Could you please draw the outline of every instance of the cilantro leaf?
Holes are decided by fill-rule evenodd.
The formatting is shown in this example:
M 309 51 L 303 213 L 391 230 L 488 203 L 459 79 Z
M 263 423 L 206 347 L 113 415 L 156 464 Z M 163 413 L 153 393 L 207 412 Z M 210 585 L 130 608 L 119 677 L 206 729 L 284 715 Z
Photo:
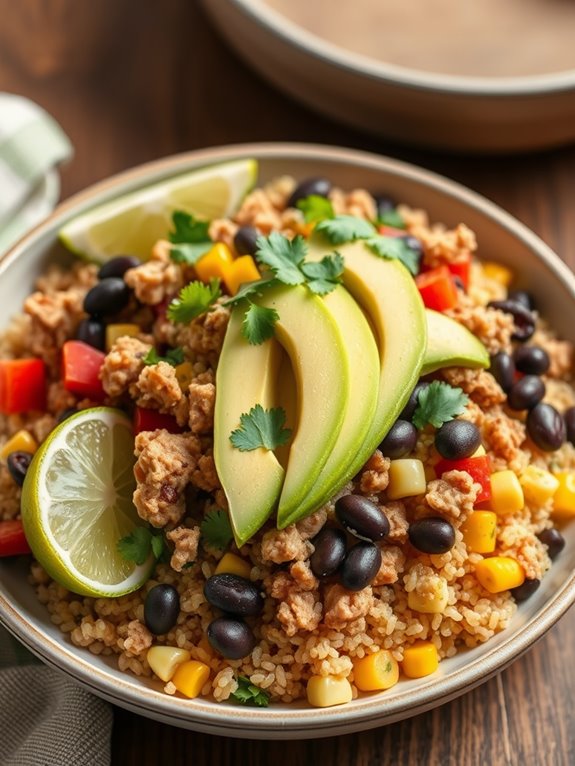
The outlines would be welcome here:
M 263 307 L 250 303 L 243 320 L 242 327 L 242 334 L 250 344 L 255 345 L 261 344 L 266 340 L 273 336 L 275 332 L 275 324 L 279 317 L 278 313 L 275 309 Z
M 313 223 L 328 219 L 334 219 L 334 212 L 332 204 L 329 199 L 318 195 L 310 195 L 296 202 L 296 207 L 303 212 L 306 223 Z
M 138 526 L 128 535 L 120 539 L 117 544 L 117 549 L 121 556 L 127 561 L 131 561 L 139 565 L 144 564 L 152 552 L 156 559 L 161 559 L 167 551 L 167 547 L 162 533 L 154 534 L 148 527 Z
M 387 259 L 399 259 L 412 275 L 417 275 L 419 270 L 419 253 L 415 250 L 409 247 L 405 240 L 400 237 L 392 237 L 381 235 L 377 235 L 366 240 L 366 246 L 374 253 L 380 257 Z
M 159 355 L 156 349 L 152 347 L 143 358 L 144 365 L 155 365 L 162 361 L 166 362 L 174 367 L 184 362 L 184 353 L 182 348 L 178 347 L 168 350 L 165 356 Z
M 159 560 L 163 558 L 167 551 L 167 547 L 163 535 L 152 535 L 151 540 L 151 549 L 155 557 L 155 558 Z
M 267 707 L 269 703 L 269 694 L 265 691 L 250 682 L 249 678 L 242 676 L 237 677 L 238 689 L 229 696 L 240 704 L 262 707 Z
M 209 236 L 209 222 L 196 219 L 193 215 L 180 211 L 175 211 L 172 216 L 173 230 L 168 234 L 170 242 L 179 246 L 171 248 L 170 258 L 175 262 L 193 265 L 210 249 L 213 244 Z
M 405 221 L 396 208 L 392 208 L 379 214 L 377 220 L 378 224 L 384 225 L 395 228 L 405 229 Z
M 211 249 L 213 243 L 209 239 L 207 242 L 195 243 L 184 243 L 176 247 L 172 247 L 170 251 L 170 257 L 173 262 L 180 264 L 193 265 Z
M 361 239 L 366 239 L 372 237 L 376 234 L 376 229 L 369 221 L 350 215 L 339 215 L 334 218 L 322 221 L 317 224 L 315 231 L 322 234 L 327 238 L 329 242 L 336 245 Z
M 224 306 L 233 306 L 245 299 L 255 295 L 261 295 L 264 289 L 278 284 L 278 279 L 267 277 L 262 279 L 242 284 L 242 285 L 234 296 L 223 303 Z
M 289 285 L 302 284 L 306 280 L 299 267 L 306 255 L 307 247 L 304 238 L 298 234 L 292 241 L 278 232 L 273 232 L 267 237 L 260 236 L 257 241 L 256 259 L 261 263 L 268 266 L 277 278 L 283 283 Z
M 318 262 L 303 263 L 301 269 L 307 279 L 308 286 L 312 292 L 320 295 L 324 295 L 332 291 L 340 282 L 344 267 L 344 259 L 338 252 L 331 255 L 326 255 Z
M 419 430 L 429 423 L 436 428 L 462 414 L 469 401 L 468 397 L 459 387 L 453 387 L 443 381 L 433 381 L 430 385 L 419 392 L 418 404 L 411 421 Z
M 258 404 L 247 413 L 240 415 L 240 427 L 231 433 L 230 440 L 234 446 L 241 451 L 250 451 L 262 447 L 268 450 L 272 450 L 287 443 L 291 435 L 291 429 L 284 428 L 286 415 L 284 409 L 280 407 L 264 410 L 262 406 Z
M 226 548 L 231 542 L 233 538 L 233 533 L 231 527 L 228 513 L 223 510 L 214 510 L 207 513 L 200 525 L 200 531 L 201 535 L 205 541 L 210 547 L 222 550 Z
M 167 315 L 170 320 L 175 323 L 189 323 L 196 317 L 206 312 L 209 308 L 221 295 L 220 286 L 220 280 L 216 278 L 211 278 L 209 286 L 199 281 L 194 281 L 182 288 L 177 298 L 173 299 L 167 310 Z

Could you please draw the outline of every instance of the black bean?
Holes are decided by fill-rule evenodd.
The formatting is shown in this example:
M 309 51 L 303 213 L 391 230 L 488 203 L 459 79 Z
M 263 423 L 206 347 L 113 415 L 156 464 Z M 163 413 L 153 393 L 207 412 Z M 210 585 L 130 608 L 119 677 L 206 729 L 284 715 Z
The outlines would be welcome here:
M 350 548 L 344 560 L 341 570 L 341 581 L 343 586 L 350 591 L 359 591 L 366 587 L 370 584 L 377 574 L 381 565 L 382 558 L 380 548 L 373 543 L 367 542 L 359 542 Z
M 565 411 L 564 416 L 566 427 L 566 431 L 567 439 L 571 444 L 575 445 L 575 407 L 572 407 Z
M 400 458 L 412 452 L 416 446 L 417 438 L 417 430 L 410 421 L 398 419 L 391 428 L 386 436 L 379 446 L 380 450 L 384 456 L 394 459 Z
M 349 533 L 360 539 L 370 541 L 382 540 L 390 531 L 390 525 L 386 515 L 377 505 L 361 495 L 348 494 L 339 498 L 335 504 L 335 514 L 339 521 Z
M 508 299 L 506 300 L 492 301 L 488 303 L 488 307 L 495 308 L 512 315 L 515 325 L 515 329 L 511 336 L 514 339 L 523 342 L 531 338 L 535 330 L 535 319 L 530 310 L 520 303 Z
M 84 310 L 89 314 L 93 316 L 105 316 L 115 314 L 125 308 L 129 301 L 130 297 L 130 291 L 123 279 L 116 277 L 111 277 L 100 282 L 88 291 L 84 300 Z
M 449 460 L 457 460 L 469 457 L 475 452 L 481 444 L 481 435 L 479 429 L 473 423 L 463 420 L 453 420 L 445 423 L 438 429 L 435 435 L 435 447 L 441 456 Z
M 7 466 L 10 474 L 18 486 L 22 487 L 28 469 L 33 456 L 31 453 L 23 451 L 16 451 L 9 453 L 7 459 Z
M 452 275 L 452 280 L 456 288 L 461 291 L 466 292 L 465 284 L 464 283 L 462 279 L 457 275 Z
M 235 249 L 239 255 L 255 255 L 257 248 L 256 242 L 261 233 L 258 229 L 252 226 L 242 226 L 237 230 L 233 241 Z
M 324 527 L 311 542 L 314 546 L 314 551 L 310 557 L 310 566 L 312 571 L 315 576 L 321 579 L 333 575 L 339 568 L 345 557 L 346 551 L 346 537 L 344 531 L 330 527 Z
M 543 544 L 547 546 L 547 551 L 551 560 L 554 560 L 564 548 L 566 543 L 565 539 L 558 529 L 551 527 L 540 532 L 537 537 Z
M 134 268 L 140 265 L 141 261 L 138 257 L 131 255 L 119 255 L 112 258 L 102 265 L 98 273 L 98 279 L 102 280 L 114 277 L 122 278 L 129 269 Z
M 59 424 L 63 422 L 70 417 L 78 412 L 77 408 L 72 407 L 64 410 L 60 413 L 57 419 L 57 423 Z
M 144 606 L 144 620 L 146 625 L 151 632 L 156 635 L 164 635 L 170 631 L 175 625 L 180 611 L 180 599 L 177 589 L 171 585 L 165 584 L 159 584 L 150 589 L 145 599 Z
M 513 355 L 516 369 L 525 374 L 542 375 L 547 372 L 550 366 L 550 361 L 549 356 L 545 350 L 538 346 L 518 346 Z
M 533 442 L 542 450 L 547 451 L 553 451 L 559 448 L 566 440 L 566 428 L 564 419 L 554 407 L 546 403 L 538 403 L 528 414 L 526 423 L 528 433 Z
M 509 292 L 508 299 L 513 301 L 522 305 L 529 310 L 533 311 L 536 307 L 534 299 L 531 293 L 523 290 L 516 290 Z
M 411 421 L 413 415 L 418 404 L 419 393 L 430 385 L 425 381 L 419 381 L 414 388 L 404 408 L 399 416 L 399 419 L 404 420 Z
M 489 370 L 504 392 L 508 393 L 512 386 L 515 380 L 515 364 L 511 356 L 504 352 L 500 352 L 490 357 L 490 366 Z
M 332 188 L 332 184 L 328 179 L 320 177 L 306 179 L 298 184 L 287 202 L 287 208 L 297 207 L 297 202 L 311 195 L 323 197 L 327 198 Z
M 207 579 L 204 588 L 204 594 L 208 602 L 213 606 L 236 616 L 255 616 L 260 614 L 263 609 L 264 601 L 258 587 L 250 581 L 238 575 L 227 573 L 213 575 Z
M 510 408 L 514 410 L 529 410 L 536 406 L 543 398 L 545 394 L 545 384 L 537 375 L 526 375 L 522 378 L 514 383 L 507 396 L 507 403 Z
M 419 255 L 421 255 L 423 251 L 421 240 L 411 235 L 407 235 L 407 236 L 400 237 L 410 249 L 414 251 Z
M 516 602 L 522 602 L 526 600 L 534 594 L 541 584 L 539 579 L 525 579 L 522 585 L 519 586 L 510 590 L 510 592 Z
M 376 205 L 377 211 L 378 216 L 383 216 L 387 213 L 389 213 L 396 210 L 397 206 L 397 201 L 391 197 L 385 194 L 374 194 L 373 197 Z
M 450 550 L 455 543 L 455 531 L 452 525 L 447 521 L 440 517 L 426 517 L 415 521 L 410 524 L 408 531 L 409 538 L 411 543 L 417 550 L 431 554 L 442 554 Z
M 240 619 L 231 617 L 220 617 L 211 622 L 207 630 L 207 637 L 209 642 L 213 649 L 227 659 L 241 659 L 250 654 L 256 644 L 256 640 L 252 631 L 248 625 Z
M 83 320 L 79 323 L 76 331 L 75 338 L 99 350 L 104 351 L 106 346 L 106 330 L 104 325 L 97 320 L 90 317 Z

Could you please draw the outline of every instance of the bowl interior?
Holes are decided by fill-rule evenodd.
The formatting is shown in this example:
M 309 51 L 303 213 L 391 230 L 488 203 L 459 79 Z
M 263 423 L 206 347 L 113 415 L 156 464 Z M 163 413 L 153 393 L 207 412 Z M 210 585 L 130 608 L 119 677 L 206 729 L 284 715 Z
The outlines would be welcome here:
M 208 732 L 250 737 L 324 736 L 389 723 L 446 701 L 485 680 L 530 647 L 575 600 L 575 524 L 565 530 L 567 545 L 535 595 L 519 609 L 510 627 L 486 644 L 443 661 L 436 675 L 418 680 L 405 680 L 386 693 L 362 697 L 344 708 L 310 709 L 304 704 L 250 710 L 198 700 L 190 701 L 166 696 L 158 683 L 142 680 L 118 671 L 114 660 L 95 656 L 74 646 L 58 631 L 26 580 L 27 561 L 0 561 L 0 620 L 42 659 L 65 671 L 96 692 L 121 705 L 171 723 Z M 429 210 L 431 219 L 453 225 L 463 221 L 478 233 L 479 256 L 509 265 L 517 275 L 517 286 L 529 288 L 535 294 L 540 309 L 562 336 L 575 342 L 575 330 L 571 318 L 575 302 L 575 278 L 551 251 L 522 225 L 484 199 L 451 182 L 402 163 L 352 151 L 296 145 L 255 145 L 203 151 L 154 163 L 100 184 L 66 203 L 0 261 L 0 304 L 3 308 L 1 326 L 20 309 L 37 276 L 51 261 L 69 259 L 56 242 L 57 231 L 66 219 L 95 204 L 148 183 L 200 166 L 242 156 L 260 158 L 260 184 L 286 172 L 300 178 L 323 174 L 346 189 L 362 187 L 375 192 L 386 192 L 409 205 Z

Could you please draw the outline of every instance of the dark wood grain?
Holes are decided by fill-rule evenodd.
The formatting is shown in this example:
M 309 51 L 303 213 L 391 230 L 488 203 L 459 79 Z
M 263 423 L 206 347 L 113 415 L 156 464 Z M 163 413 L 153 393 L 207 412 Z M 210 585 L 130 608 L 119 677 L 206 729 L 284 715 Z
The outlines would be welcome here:
M 353 146 L 406 159 L 453 178 L 488 196 L 530 226 L 574 268 L 575 256 L 575 147 L 528 156 L 491 158 L 454 157 L 403 148 L 331 123 L 273 90 L 228 51 L 205 20 L 195 0 L 164 0 L 160 3 L 131 0 L 0 0 L 0 89 L 20 93 L 40 102 L 62 125 L 75 144 L 76 156 L 63 173 L 64 197 L 114 172 L 167 154 L 212 145 L 261 140 L 297 140 Z M 279 743 L 226 739 L 182 731 L 117 710 L 113 738 L 113 763 L 128 766 L 194 763 L 209 766 L 256 766 L 330 763 L 345 766 L 423 766 L 441 764 L 569 766 L 575 763 L 575 718 L 572 699 L 575 692 L 575 612 L 571 611 L 538 645 L 498 677 L 453 702 L 418 717 L 374 731 L 319 741 Z

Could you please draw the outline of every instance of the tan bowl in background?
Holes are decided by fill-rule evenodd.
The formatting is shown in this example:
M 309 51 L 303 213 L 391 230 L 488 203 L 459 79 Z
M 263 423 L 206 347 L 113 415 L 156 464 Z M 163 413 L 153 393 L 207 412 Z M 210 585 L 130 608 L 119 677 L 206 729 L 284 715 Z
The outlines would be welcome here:
M 575 524 L 565 530 L 567 545 L 534 595 L 519 608 L 509 628 L 481 646 L 443 661 L 435 674 L 418 680 L 403 680 L 387 692 L 365 695 L 345 706 L 323 709 L 311 708 L 304 702 L 258 709 L 217 703 L 201 699 L 189 700 L 164 694 L 160 683 L 119 672 L 115 658 L 100 657 L 73 645 L 52 622 L 27 581 L 28 560 L 0 560 L 0 621 L 39 657 L 102 697 L 138 713 L 178 726 L 214 734 L 250 738 L 286 739 L 339 735 L 401 720 L 448 701 L 482 683 L 521 655 L 557 621 L 575 600 Z M 574 341 L 575 277 L 551 250 L 523 225 L 480 196 L 444 178 L 403 163 L 360 152 L 312 145 L 257 144 L 199 151 L 151 163 L 103 182 L 70 199 L 0 260 L 0 284 L 1 326 L 5 326 L 12 314 L 18 313 L 36 278 L 50 261 L 67 257 L 57 243 L 57 230 L 71 217 L 115 196 L 194 168 L 242 157 L 254 157 L 260 161 L 260 182 L 288 172 L 300 179 L 324 174 L 343 188 L 363 187 L 374 192 L 386 192 L 397 199 L 429 211 L 432 219 L 451 225 L 464 221 L 477 232 L 481 255 L 522 271 L 518 285 L 532 290 L 542 312 L 562 336 Z

